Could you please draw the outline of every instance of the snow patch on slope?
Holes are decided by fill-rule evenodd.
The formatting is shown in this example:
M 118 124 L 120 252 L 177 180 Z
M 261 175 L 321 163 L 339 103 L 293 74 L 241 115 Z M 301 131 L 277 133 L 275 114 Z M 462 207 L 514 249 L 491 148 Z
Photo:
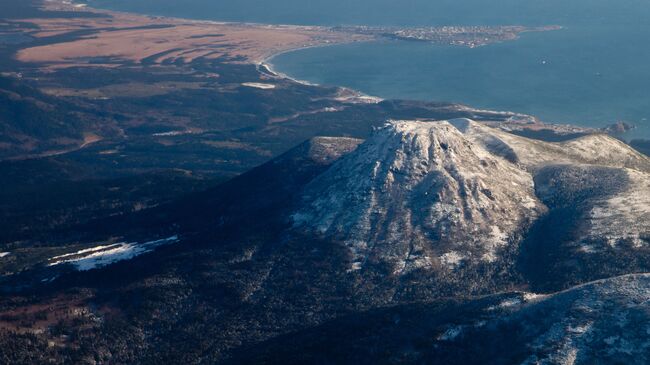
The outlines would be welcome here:
M 48 266 L 54 266 L 67 263 L 71 264 L 79 271 L 85 271 L 103 267 L 120 261 L 129 260 L 135 257 L 154 250 L 161 246 L 173 243 L 178 242 L 178 236 L 172 236 L 167 238 L 143 243 L 128 243 L 124 242 L 108 245 L 103 245 L 81 250 L 76 252 L 53 257 L 49 259 Z
M 452 251 L 444 254 L 439 257 L 440 262 L 447 267 L 453 269 L 461 265 L 463 261 L 466 257 L 462 254 L 458 252 L 454 251 Z
M 271 89 L 275 89 L 277 85 L 263 83 L 247 82 L 246 83 L 242 83 L 242 86 L 253 88 L 261 89 L 266 90 Z
M 462 345 L 474 340 L 482 341 L 491 337 L 498 338 L 505 343 L 511 342 L 514 349 L 521 340 L 528 357 L 521 363 L 526 365 L 553 364 L 593 364 L 597 363 L 646 364 L 650 363 L 650 324 L 647 319 L 650 311 L 650 274 L 634 274 L 600 280 L 581 285 L 551 295 L 537 295 L 529 293 L 515 293 L 507 294 L 495 304 L 488 303 L 479 316 L 470 318 L 479 320 L 469 322 L 465 319 L 460 319 L 463 323 L 449 323 L 436 338 L 444 346 L 444 342 L 452 342 L 451 346 L 460 346 L 459 340 L 465 341 Z
M 521 321 L 518 316 L 531 317 L 531 312 L 542 309 L 547 320 L 555 322 L 532 343 L 532 348 L 537 349 L 539 354 L 529 357 L 523 364 L 557 364 L 590 363 L 596 359 L 602 359 L 607 356 L 606 364 L 613 359 L 625 363 L 633 359 L 637 363 L 647 363 L 650 359 L 650 341 L 646 338 L 650 327 L 644 320 L 639 321 L 639 316 L 647 319 L 647 314 L 650 309 L 650 274 L 640 274 L 607 279 L 579 286 L 557 294 L 549 296 L 538 304 L 525 308 L 510 320 Z
M 590 227 L 588 238 L 594 239 L 605 238 L 610 247 L 614 247 L 622 240 L 630 240 L 633 247 L 638 248 L 648 246 L 650 237 L 650 176 L 641 172 L 627 169 L 626 171 L 630 180 L 630 188 L 607 200 L 597 203 L 592 209 L 589 215 Z

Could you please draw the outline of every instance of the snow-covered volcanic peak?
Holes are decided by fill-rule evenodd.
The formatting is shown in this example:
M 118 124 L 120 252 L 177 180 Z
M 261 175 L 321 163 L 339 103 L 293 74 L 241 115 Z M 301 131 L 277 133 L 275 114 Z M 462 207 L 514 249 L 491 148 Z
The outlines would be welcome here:
M 359 269 L 369 263 L 389 263 L 397 275 L 418 268 L 442 268 L 447 271 L 472 262 L 493 262 L 499 259 L 499 250 L 518 240 L 518 234 L 545 209 L 535 196 L 532 175 L 507 159 L 470 140 L 461 130 L 475 123 L 468 120 L 447 122 L 393 121 L 375 131 L 371 137 L 353 152 L 344 156 L 306 187 L 301 208 L 293 215 L 295 227 L 343 242 L 351 249 L 354 259 L 351 269 Z
M 633 169 L 650 173 L 650 158 L 636 151 L 628 145 L 610 136 L 602 134 L 588 135 L 560 143 L 554 143 L 522 137 L 499 129 L 489 127 L 467 119 L 457 119 L 451 121 L 471 142 L 482 146 L 492 153 L 503 157 L 529 171 L 533 171 L 550 164 L 583 164 Z

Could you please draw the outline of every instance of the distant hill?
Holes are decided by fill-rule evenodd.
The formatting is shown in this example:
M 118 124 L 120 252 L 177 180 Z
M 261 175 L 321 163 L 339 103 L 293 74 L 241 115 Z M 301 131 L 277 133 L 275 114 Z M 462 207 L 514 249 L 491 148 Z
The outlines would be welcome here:
M 77 106 L 57 98 L 46 95 L 36 89 L 14 79 L 0 76 L 0 159 L 17 156 L 25 155 L 60 152 L 75 148 L 84 143 L 85 132 L 100 131 L 99 119 Z

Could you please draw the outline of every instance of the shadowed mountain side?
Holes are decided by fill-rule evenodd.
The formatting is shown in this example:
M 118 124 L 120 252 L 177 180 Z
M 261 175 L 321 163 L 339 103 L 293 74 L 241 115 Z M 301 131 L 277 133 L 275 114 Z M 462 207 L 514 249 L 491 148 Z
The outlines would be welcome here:
M 443 301 L 426 304 L 396 306 L 343 317 L 309 330 L 291 333 L 255 346 L 246 346 L 237 351 L 231 363 L 244 364 L 410 364 L 433 363 L 456 364 L 504 364 L 613 363 L 644 364 L 648 362 L 649 345 L 646 340 L 648 327 L 650 280 L 649 275 L 631 275 L 595 282 L 553 295 L 541 296 L 528 293 L 515 293 L 464 301 Z
M 634 170 L 584 165 L 550 165 L 539 170 L 535 177 L 536 194 L 550 209 L 548 214 L 540 219 L 531 230 L 522 246 L 521 268 L 534 290 L 550 291 L 563 289 L 577 283 L 629 273 L 648 271 L 650 262 L 650 176 Z

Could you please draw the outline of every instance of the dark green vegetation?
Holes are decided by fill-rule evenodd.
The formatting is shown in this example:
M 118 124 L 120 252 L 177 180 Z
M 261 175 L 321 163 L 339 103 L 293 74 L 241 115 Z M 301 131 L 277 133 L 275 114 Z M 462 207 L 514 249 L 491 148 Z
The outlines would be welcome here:
M 1 133 L 0 142 L 4 158 L 20 156 L 30 152 L 34 149 L 38 152 L 51 150 L 53 154 L 71 147 L 78 141 L 83 139 L 83 131 L 95 129 L 101 131 L 104 118 L 92 113 L 82 106 L 57 98 L 45 95 L 34 87 L 15 79 L 7 77 L 0 77 L 0 108 L 3 112 L 0 118 Z M 35 149 L 34 145 L 39 145 Z

